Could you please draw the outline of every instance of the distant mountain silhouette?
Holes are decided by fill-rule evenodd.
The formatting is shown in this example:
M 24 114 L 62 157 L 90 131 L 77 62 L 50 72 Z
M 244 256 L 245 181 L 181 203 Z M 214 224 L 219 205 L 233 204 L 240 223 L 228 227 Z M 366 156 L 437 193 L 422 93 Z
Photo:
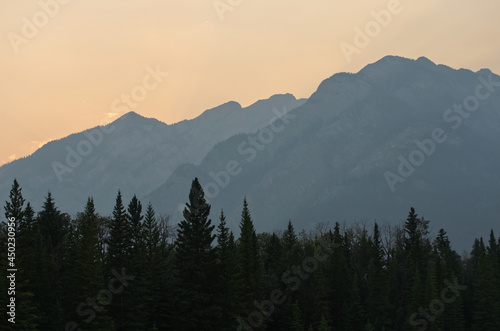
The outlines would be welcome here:
M 132 194 L 143 196 L 155 189 L 168 178 L 177 166 L 185 163 L 198 164 L 207 153 L 218 143 L 236 134 L 254 132 L 262 127 L 267 126 L 275 115 L 274 109 L 293 109 L 303 104 L 305 99 L 298 100 L 291 94 L 273 96 L 266 100 L 261 100 L 245 108 L 233 101 L 206 111 L 197 118 L 169 125 L 155 119 L 145 118 L 133 112 L 128 113 L 104 127 L 96 127 L 47 144 L 30 156 L 0 167 L 0 189 L 2 201 L 6 201 L 14 178 L 17 178 L 23 189 L 24 196 L 36 209 L 40 208 L 48 191 L 52 192 L 58 206 L 64 211 L 73 214 L 82 210 L 88 196 L 94 197 L 98 211 L 105 213 L 111 212 L 118 189 L 121 189 L 125 199 L 130 199 Z
M 246 195 L 257 229 L 263 231 L 284 228 L 289 218 L 301 229 L 318 221 L 398 221 L 404 219 L 411 206 L 432 222 L 433 230 L 444 227 L 457 242 L 471 243 L 476 236 L 485 236 L 500 220 L 498 213 L 500 190 L 500 78 L 486 69 L 475 72 L 438 65 L 423 57 L 416 60 L 389 56 L 367 66 L 356 74 L 339 73 L 324 81 L 304 105 L 290 112 L 287 124 L 269 140 L 264 133 L 233 136 L 215 147 L 198 166 L 186 165 L 179 167 L 165 183 L 143 199 L 152 201 L 159 211 L 167 212 L 180 219 L 180 206 L 185 202 L 191 179 L 198 175 L 216 214 L 223 207 L 229 222 L 236 231 L 243 199 Z M 252 139 L 264 147 L 260 148 L 249 143 Z
M 73 213 L 82 210 L 88 196 L 94 196 L 98 210 L 104 214 L 110 214 L 118 188 L 123 192 L 125 201 L 136 193 L 146 205 L 150 200 L 158 213 L 169 213 L 178 222 L 193 178 L 198 176 L 212 205 L 213 220 L 223 207 L 230 227 L 237 231 L 243 199 L 246 195 L 257 231 L 267 231 L 282 228 L 290 218 L 298 229 L 320 222 L 377 220 L 393 222 L 404 219 L 411 205 L 431 222 L 434 231 L 443 226 L 458 247 L 462 241 L 469 245 L 476 236 L 486 236 L 491 228 L 499 224 L 498 210 L 500 194 L 500 77 L 485 68 L 477 72 L 438 65 L 423 57 L 416 60 L 387 56 L 354 74 L 338 73 L 323 81 L 309 100 L 297 100 L 291 94 L 277 95 L 244 108 L 234 101 L 206 111 L 197 118 L 170 125 L 129 112 L 108 126 L 94 128 L 47 144 L 29 157 L 0 167 L 0 192 L 6 201 L 13 179 L 17 178 L 23 188 L 23 194 L 38 210 L 49 189 L 61 210 Z

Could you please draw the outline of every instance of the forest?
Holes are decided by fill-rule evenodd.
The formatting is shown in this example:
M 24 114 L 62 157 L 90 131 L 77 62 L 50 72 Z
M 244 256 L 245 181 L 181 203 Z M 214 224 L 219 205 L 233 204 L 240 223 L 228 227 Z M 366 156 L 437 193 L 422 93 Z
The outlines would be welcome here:
M 36 211 L 23 196 L 20 184 L 14 179 L 0 229 L 1 258 L 0 263 L 0 305 L 7 308 L 0 322 L 0 330 L 148 330 L 260 330 L 313 331 L 340 330 L 346 331 L 413 330 L 500 330 L 500 240 L 491 229 L 489 238 L 478 238 L 470 243 L 470 252 L 461 256 L 454 249 L 444 228 L 431 236 L 429 222 L 411 207 L 399 224 L 357 223 L 318 223 L 312 229 L 296 231 L 291 220 L 286 228 L 272 233 L 256 233 L 249 204 L 243 199 L 238 233 L 233 233 L 222 210 L 212 210 L 196 177 L 192 183 L 182 219 L 178 224 L 165 215 L 157 215 L 150 203 L 144 206 L 135 195 L 127 205 L 118 190 L 112 215 L 104 216 L 96 213 L 93 197 L 82 203 L 82 211 L 74 217 L 61 211 L 49 191 L 41 210 Z M 15 267 L 15 289 L 11 289 L 13 275 L 6 270 Z M 9 315 L 11 298 L 15 296 L 15 313 Z M 10 246 L 15 241 L 15 255 Z

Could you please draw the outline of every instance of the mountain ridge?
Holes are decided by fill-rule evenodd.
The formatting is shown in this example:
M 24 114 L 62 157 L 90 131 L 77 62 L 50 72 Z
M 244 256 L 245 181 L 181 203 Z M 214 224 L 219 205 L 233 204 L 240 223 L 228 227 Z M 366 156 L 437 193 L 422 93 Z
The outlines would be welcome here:
M 442 115 L 455 104 L 467 99 L 488 72 L 464 70 L 437 65 L 424 59 L 414 60 L 398 58 L 391 72 L 380 71 L 380 80 L 367 75 L 366 67 L 356 74 L 338 73 L 324 80 L 304 105 L 291 111 L 296 118 L 248 163 L 238 152 L 238 146 L 256 135 L 240 135 L 232 137 L 216 146 L 198 166 L 180 166 L 164 184 L 146 196 L 145 200 L 161 206 L 159 210 L 171 214 L 175 220 L 180 219 L 179 206 L 183 205 L 181 199 L 176 200 L 172 191 L 183 197 L 187 192 L 190 180 L 196 175 L 204 187 L 217 194 L 210 201 L 215 211 L 224 208 L 228 221 L 236 231 L 241 202 L 246 195 L 257 228 L 262 232 L 284 227 L 289 218 L 300 228 L 306 227 L 315 221 L 330 221 L 374 218 L 395 222 L 394 215 L 404 215 L 410 206 L 414 206 L 424 215 L 438 220 L 435 224 L 444 227 L 457 237 L 471 239 L 470 226 L 465 220 L 474 217 L 482 218 L 474 223 L 484 237 L 495 222 L 494 202 L 482 192 L 474 199 L 467 198 L 461 191 L 476 191 L 478 187 L 492 196 L 500 196 L 500 192 L 491 184 L 500 182 L 494 170 L 500 161 L 494 152 L 498 145 L 493 137 L 499 138 L 500 126 L 500 99 L 499 92 L 482 102 L 482 109 L 465 121 L 460 131 L 450 129 Z M 428 139 L 435 128 L 443 128 L 449 136 L 449 140 L 436 146 L 436 152 L 425 159 L 425 163 L 400 185 L 396 193 L 392 193 L 384 177 L 386 170 L 397 172 L 399 156 L 406 157 L 416 149 L 415 141 Z M 237 176 L 220 176 L 230 160 L 236 160 L 242 169 Z M 454 178 L 462 178 L 463 188 L 454 183 Z M 455 198 L 444 198 L 441 206 L 434 206 L 441 196 Z M 452 226 L 453 218 L 460 219 L 460 226 Z M 388 57 L 380 63 L 384 66 L 393 58 Z M 477 175 L 483 173 L 488 176 L 489 180 Z M 369 69 L 379 70 L 377 63 Z M 474 164 L 473 159 L 479 160 L 482 165 Z M 221 184 L 216 191 L 217 178 Z M 500 77 L 495 75 L 495 81 L 500 81 Z M 477 178 L 477 184 L 469 178 Z

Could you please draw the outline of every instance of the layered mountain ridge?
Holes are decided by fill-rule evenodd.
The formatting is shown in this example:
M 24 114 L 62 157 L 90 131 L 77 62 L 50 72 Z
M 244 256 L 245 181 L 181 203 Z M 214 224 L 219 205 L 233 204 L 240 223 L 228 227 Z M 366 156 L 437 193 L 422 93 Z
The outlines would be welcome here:
M 64 164 L 68 146 L 74 149 L 95 128 L 46 145 L 30 157 L 0 167 L 0 187 L 5 201 L 13 179 L 17 177 L 28 200 L 38 207 L 47 191 L 51 191 L 62 210 L 72 212 L 81 211 L 88 195 L 93 195 L 102 213 L 110 213 L 118 188 L 128 198 L 135 193 L 146 203 L 150 200 L 158 213 L 168 213 L 178 222 L 193 177 L 198 177 L 212 206 L 211 218 L 215 220 L 223 207 L 230 226 L 237 232 L 243 197 L 247 198 L 257 231 L 267 231 L 282 228 L 290 218 L 299 230 L 318 222 L 367 221 L 396 222 L 404 218 L 411 206 L 432 222 L 433 230 L 444 227 L 456 242 L 470 243 L 475 237 L 484 236 L 499 223 L 497 212 L 500 189 L 500 77 L 485 68 L 476 72 L 439 65 L 423 57 L 414 60 L 393 56 L 387 56 L 355 73 L 338 73 L 323 81 L 308 100 L 297 100 L 291 95 L 277 95 L 244 108 L 236 102 L 230 102 L 205 112 L 195 119 L 170 125 L 132 113 L 104 127 L 104 132 L 115 126 L 82 162 L 59 181 L 52 166 L 55 161 Z

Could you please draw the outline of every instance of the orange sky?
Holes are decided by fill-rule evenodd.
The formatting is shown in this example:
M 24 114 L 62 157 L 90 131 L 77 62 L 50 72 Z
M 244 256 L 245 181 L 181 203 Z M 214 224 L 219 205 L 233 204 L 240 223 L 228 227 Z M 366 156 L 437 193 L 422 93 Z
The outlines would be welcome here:
M 447 0 L 351 0 L 65 0 L 0 0 L 0 140 L 0 164 L 31 154 L 44 143 L 112 120 L 129 110 L 170 123 L 195 117 L 205 110 L 231 100 L 237 101 L 244 106 L 277 93 L 292 93 L 297 97 L 309 97 L 322 80 L 339 71 L 354 72 L 388 54 L 414 58 L 425 56 L 437 63 L 477 70 L 487 67 L 500 74 L 500 45 L 498 40 L 500 4 L 498 0 L 467 1 Z M 369 40 L 347 59 L 340 48 L 343 43 L 355 46 L 355 28 L 363 29 L 371 27 Z M 380 15 L 381 23 L 376 23 L 373 13 L 382 10 L 391 17 Z M 136 98 L 126 103 L 120 97 L 134 93 Z M 149 72 L 155 70 L 165 73 L 154 79 Z

